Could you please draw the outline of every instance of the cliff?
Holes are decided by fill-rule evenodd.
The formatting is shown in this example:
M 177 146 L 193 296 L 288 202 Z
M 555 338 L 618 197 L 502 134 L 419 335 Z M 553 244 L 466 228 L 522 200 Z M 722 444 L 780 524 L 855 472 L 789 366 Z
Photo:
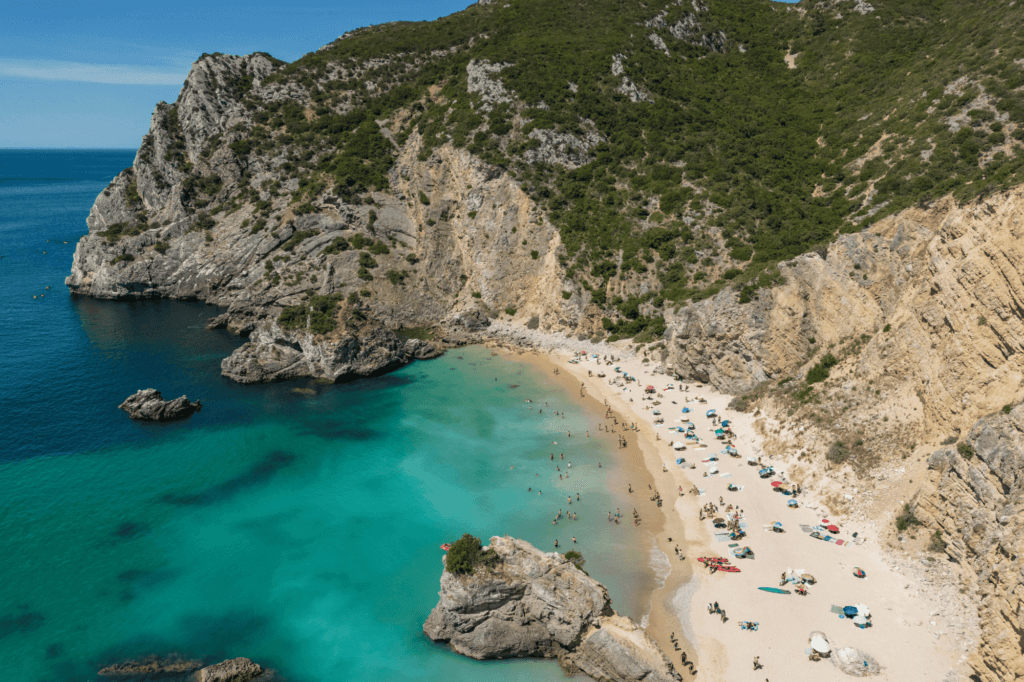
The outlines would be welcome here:
M 261 682 L 283 682 L 281 677 L 274 671 L 266 669 L 246 658 L 229 659 L 216 664 L 204 666 L 200 661 L 190 660 L 174 657 L 162 658 L 153 656 L 145 659 L 122 662 L 105 667 L 98 672 L 98 676 L 121 682 L 211 682 L 250 682 L 254 680 Z
M 493 568 L 479 567 L 470 575 L 456 575 L 448 571 L 442 572 L 440 599 L 424 625 L 424 633 L 434 641 L 447 643 L 455 652 L 477 659 L 525 657 L 556 658 L 567 674 L 584 673 L 599 682 L 665 682 L 682 680 L 658 645 L 630 619 L 614 614 L 606 589 L 558 553 L 543 553 L 525 541 L 507 537 L 491 537 L 490 548 L 498 556 Z
M 1000 413 L 980 419 L 970 430 L 960 447 L 949 446 L 938 449 L 928 458 L 929 484 L 918 497 L 913 513 L 930 529 L 939 530 L 946 542 L 945 551 L 950 560 L 958 564 L 977 603 L 983 633 L 979 647 L 970 654 L 970 664 L 981 682 L 993 682 L 1024 678 L 1024 657 L 1020 648 L 1024 634 L 1022 580 L 1024 573 L 1024 525 L 1021 520 L 1024 502 L 1024 406 L 1018 406 L 1007 414 Z
M 279 85 L 260 86 L 276 65 L 260 54 L 245 57 L 209 56 L 196 62 L 175 105 L 158 105 L 151 127 L 131 169 L 124 170 L 97 199 L 87 220 L 90 231 L 78 244 L 67 284 L 75 294 L 111 299 L 160 297 L 202 300 L 229 309 L 214 324 L 251 337 L 223 366 L 223 374 L 242 383 L 309 376 L 334 380 L 376 372 L 435 353 L 420 342 L 401 342 L 393 330 L 447 324 L 468 332 L 480 326 L 473 320 L 511 311 L 521 318 L 544 314 L 571 326 L 581 315 L 581 302 L 562 298 L 563 276 L 555 255 L 560 246 L 558 234 L 508 174 L 448 144 L 420 160 L 421 140 L 416 134 L 399 146 L 383 121 L 380 128 L 395 156 L 386 192 L 374 191 L 353 204 L 329 194 L 297 209 L 286 191 L 298 189 L 298 181 L 287 179 L 287 156 L 240 160 L 230 145 L 247 139 L 245 128 L 253 123 L 235 83 L 250 83 L 244 97 L 270 103 L 283 96 Z M 281 316 L 286 309 L 296 314 L 284 325 Z

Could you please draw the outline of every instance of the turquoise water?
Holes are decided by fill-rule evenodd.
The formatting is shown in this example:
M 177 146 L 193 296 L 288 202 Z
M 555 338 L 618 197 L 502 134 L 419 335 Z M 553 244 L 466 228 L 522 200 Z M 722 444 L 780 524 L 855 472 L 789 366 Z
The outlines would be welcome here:
M 93 197 L 132 156 L 123 152 L 0 152 L 0 304 L 6 353 L 0 355 L 0 406 L 5 436 L 0 461 L 0 667 L 8 680 L 91 680 L 98 667 L 126 657 L 171 652 L 212 660 L 245 655 L 282 671 L 290 680 L 561 680 L 554 661 L 474 662 L 452 654 L 423 637 L 421 625 L 436 601 L 442 553 L 437 546 L 468 531 L 484 538 L 508 532 L 547 549 L 576 535 L 592 575 L 607 585 L 619 611 L 639 618 L 636 585 L 646 562 L 622 561 L 646 541 L 631 525 L 610 526 L 605 512 L 626 504 L 603 489 L 616 470 L 613 449 L 579 436 L 596 425 L 545 377 L 481 348 L 466 348 L 388 375 L 332 387 L 309 382 L 243 387 L 220 378 L 218 362 L 242 340 L 203 327 L 218 310 L 198 304 L 166 302 L 122 303 L 72 299 L 61 283 Z M 187 422 L 158 426 L 132 423 L 115 405 L 133 390 L 149 386 L 203 400 L 204 410 Z M 577 521 L 551 526 L 551 519 L 574 493 Z M 573 477 L 560 482 L 549 453 L 571 460 Z

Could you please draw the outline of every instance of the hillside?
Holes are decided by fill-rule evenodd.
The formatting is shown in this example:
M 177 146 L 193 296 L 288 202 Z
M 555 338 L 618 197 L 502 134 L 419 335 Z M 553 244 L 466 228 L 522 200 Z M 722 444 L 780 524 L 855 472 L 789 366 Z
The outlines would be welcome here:
M 942 443 L 968 445 L 960 436 L 1023 400 L 1024 247 L 1019 224 L 1024 216 L 1024 15 L 1013 1 L 827 0 L 790 5 L 762 0 L 512 0 L 481 3 L 435 22 L 395 23 L 356 30 L 288 65 L 262 52 L 247 56 L 205 55 L 195 62 L 176 103 L 159 103 L 132 167 L 119 174 L 93 205 L 66 284 L 77 294 L 114 299 L 157 297 L 204 300 L 228 309 L 211 323 L 247 336 L 249 342 L 222 363 L 223 375 L 244 383 L 312 376 L 338 381 L 437 353 L 435 346 L 495 336 L 487 326 L 552 332 L 595 342 L 629 339 L 681 375 L 738 395 L 737 407 L 762 411 L 762 428 L 777 451 L 794 454 L 794 474 L 838 512 L 887 525 L 893 546 L 923 548 L 891 530 L 893 517 L 911 499 L 945 540 L 946 554 L 965 570 L 964 586 L 993 585 L 999 599 L 985 597 L 987 645 L 970 659 L 979 679 L 996 680 L 1022 668 L 1016 621 L 1003 606 L 1020 579 L 988 579 L 996 557 L 999 517 L 969 517 L 954 508 L 989 495 L 982 478 L 1012 479 L 1018 469 L 987 458 L 926 457 Z M 839 493 L 852 480 L 866 492 L 853 502 Z

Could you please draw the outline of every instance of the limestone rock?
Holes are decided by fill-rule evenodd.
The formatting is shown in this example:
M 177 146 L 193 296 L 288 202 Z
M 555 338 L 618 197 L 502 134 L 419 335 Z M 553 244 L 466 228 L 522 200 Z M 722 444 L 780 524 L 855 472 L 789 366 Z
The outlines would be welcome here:
M 635 680 L 665 682 L 681 680 L 658 645 L 630 619 L 614 614 L 606 589 L 558 553 L 543 553 L 525 541 L 507 537 L 491 537 L 490 546 L 499 559 L 493 569 L 480 568 L 473 574 L 463 576 L 442 572 L 440 599 L 424 625 L 424 633 L 433 640 L 447 643 L 457 653 L 477 659 L 524 657 L 557 658 L 568 675 L 583 671 L 597 681 L 631 682 Z
M 119 405 L 119 409 L 124 410 L 133 419 L 156 421 L 168 421 L 186 418 L 201 410 L 202 406 L 199 401 L 191 402 L 184 396 L 171 400 L 164 400 L 160 392 L 151 388 L 141 390 L 129 397 Z
M 304 85 L 262 84 L 279 65 L 264 55 L 206 55 L 195 63 L 175 104 L 159 103 L 132 167 L 118 175 L 96 200 L 88 218 L 89 234 L 79 241 L 66 283 L 73 294 L 116 300 L 163 298 L 204 301 L 228 309 L 209 324 L 249 337 L 249 342 L 221 365 L 224 375 L 244 383 L 314 375 L 335 380 L 378 372 L 430 353 L 425 347 L 406 352 L 390 329 L 436 326 L 464 311 L 482 307 L 489 311 L 515 309 L 526 319 L 537 315 L 562 329 L 572 329 L 583 317 L 580 300 L 562 300 L 564 269 L 559 265 L 560 236 L 511 175 L 448 143 L 435 148 L 427 160 L 420 159 L 424 141 L 415 133 L 400 147 L 389 177 L 390 190 L 351 204 L 328 192 L 314 201 L 312 214 L 294 215 L 288 193 L 297 190 L 297 180 L 280 167 L 287 159 L 253 155 L 244 161 L 230 149 L 234 142 L 244 143 L 254 122 L 244 100 L 291 101 L 305 107 L 312 103 Z M 371 323 L 350 334 L 321 337 L 284 331 L 276 323 L 282 311 L 310 295 L 350 297 L 359 294 L 362 314 Z M 589 161 L 590 150 L 601 140 L 594 132 L 574 135 L 539 130 L 540 147 L 532 151 L 549 161 L 573 167 Z M 497 75 L 506 64 L 474 63 L 469 67 L 473 85 L 490 102 L 512 101 Z M 381 242 L 388 250 L 372 254 L 377 266 L 361 273 L 359 240 Z M 238 211 L 204 214 L 207 205 L 224 205 L 245 196 Z M 369 60 L 364 70 L 379 68 L 384 62 Z M 278 194 L 264 189 L 279 184 Z
M 969 663 L 980 681 L 993 682 L 1024 677 L 1024 658 L 1021 654 L 1020 643 L 1024 627 L 1024 598 L 1021 588 L 1024 569 L 1024 470 L 1024 406 L 1018 406 L 1008 414 L 997 413 L 979 420 L 964 439 L 974 452 L 968 460 L 953 446 L 937 449 L 928 460 L 932 486 L 918 497 L 914 514 L 931 529 L 940 528 L 946 541 L 946 554 L 965 570 L 963 575 L 972 594 L 977 594 L 982 637 L 978 648 L 970 654 Z
M 249 659 L 240 657 L 204 667 L 201 661 L 184 659 L 176 656 L 166 657 L 151 656 L 141 659 L 122 662 L 105 667 L 98 672 L 99 676 L 122 682 L 248 682 L 255 680 L 262 682 L 283 682 L 275 672 L 263 668 Z

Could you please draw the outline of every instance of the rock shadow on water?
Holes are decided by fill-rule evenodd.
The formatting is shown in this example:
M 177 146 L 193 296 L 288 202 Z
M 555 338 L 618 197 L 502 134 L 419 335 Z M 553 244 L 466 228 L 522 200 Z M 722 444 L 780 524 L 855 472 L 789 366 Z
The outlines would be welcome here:
M 0 615 L 0 641 L 13 635 L 31 632 L 42 626 L 46 619 L 41 613 L 26 610 L 20 613 Z
M 167 493 L 159 498 L 164 502 L 181 506 L 207 506 L 222 502 L 242 492 L 265 483 L 280 471 L 294 463 L 298 457 L 294 454 L 286 451 L 274 451 L 241 475 L 218 484 L 198 493 L 188 494 Z
M 112 532 L 113 537 L 121 541 L 129 541 L 137 538 L 149 531 L 149 527 L 145 524 L 129 521 L 119 524 Z
M 118 574 L 117 579 L 121 589 L 120 597 L 123 602 L 129 602 L 135 599 L 138 592 L 150 589 L 174 579 L 176 574 L 171 570 L 151 569 L 129 569 Z

